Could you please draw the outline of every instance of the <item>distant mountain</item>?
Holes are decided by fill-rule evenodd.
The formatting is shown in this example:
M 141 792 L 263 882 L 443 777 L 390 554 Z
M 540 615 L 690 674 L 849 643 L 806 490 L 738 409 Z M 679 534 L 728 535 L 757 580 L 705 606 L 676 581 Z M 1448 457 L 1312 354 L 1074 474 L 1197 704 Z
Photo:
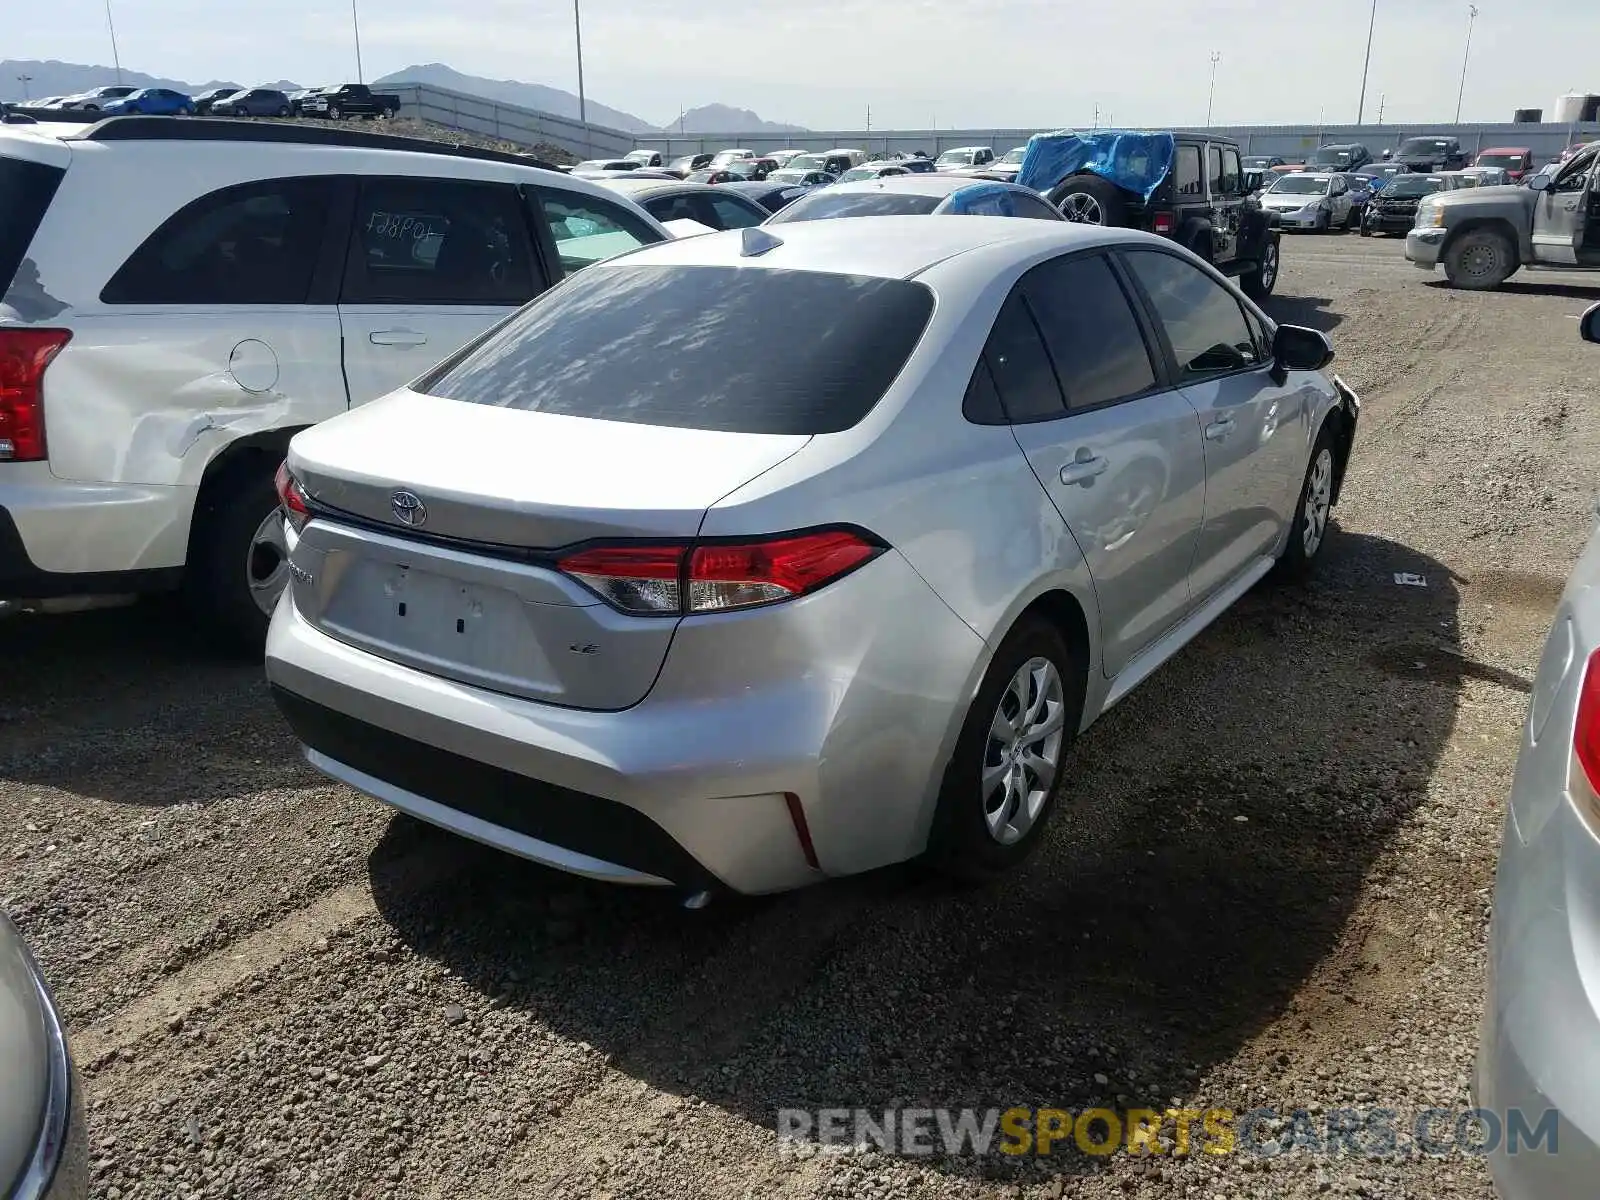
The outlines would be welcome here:
M 512 80 L 496 80 L 464 74 L 444 64 L 431 63 L 411 66 L 377 79 L 372 86 L 393 87 L 408 83 L 433 85 L 507 104 L 515 105 L 574 119 L 579 118 L 579 101 L 575 95 L 560 89 Z M 594 124 L 630 133 L 643 134 L 659 132 L 656 126 L 632 114 L 614 109 L 587 97 L 585 107 L 587 119 Z
M 711 104 L 687 110 L 679 122 L 674 122 L 663 128 L 667 133 L 682 132 L 687 134 L 710 133 L 754 133 L 777 134 L 806 132 L 804 127 L 763 120 L 758 114 L 750 110 L 718 104 Z
M 0 64 L 0 100 L 19 101 L 24 100 L 23 85 L 18 76 L 28 76 L 27 98 L 37 99 L 45 97 L 77 94 L 97 87 L 114 85 L 119 82 L 118 73 L 114 67 L 49 61 L 3 60 Z M 216 80 L 195 84 L 122 69 L 120 83 L 130 86 L 171 88 L 191 95 L 216 87 L 241 85 L 231 81 Z M 285 80 L 258 84 L 287 91 L 298 89 L 301 85 Z

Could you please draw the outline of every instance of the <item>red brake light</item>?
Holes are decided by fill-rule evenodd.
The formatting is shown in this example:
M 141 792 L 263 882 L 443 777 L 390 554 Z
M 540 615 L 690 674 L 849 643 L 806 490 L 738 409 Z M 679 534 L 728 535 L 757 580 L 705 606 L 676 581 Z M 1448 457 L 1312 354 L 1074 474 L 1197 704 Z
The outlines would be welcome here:
M 558 560 L 557 569 L 577 579 L 621 611 L 643 615 L 681 615 L 734 610 L 784 601 L 816 590 L 880 553 L 882 546 L 850 531 L 832 530 L 741 543 L 612 545 L 583 550 Z
M 1600 797 L 1600 650 L 1596 650 L 1588 659 L 1578 701 L 1574 734 L 1574 751 L 1591 789 L 1596 795 Z
M 310 517 L 308 498 L 303 488 L 290 472 L 286 461 L 279 466 L 275 479 L 275 483 L 280 502 L 289 523 L 296 531 L 302 529 Z
M 42 461 L 47 459 L 42 384 L 46 367 L 73 336 L 66 329 L 0 329 L 0 461 Z
M 1170 235 L 1175 227 L 1175 221 L 1174 214 L 1169 212 L 1158 212 L 1153 215 L 1153 233 L 1164 235 Z

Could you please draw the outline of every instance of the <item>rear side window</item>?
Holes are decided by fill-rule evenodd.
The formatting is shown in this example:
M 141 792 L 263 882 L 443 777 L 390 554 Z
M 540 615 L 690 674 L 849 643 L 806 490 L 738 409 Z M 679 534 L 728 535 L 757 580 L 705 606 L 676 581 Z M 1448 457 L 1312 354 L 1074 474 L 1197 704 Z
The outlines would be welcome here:
M 185 206 L 161 225 L 123 264 L 102 291 L 101 301 L 110 304 L 297 304 L 306 302 L 322 242 L 333 186 L 326 176 L 258 181 L 213 192 Z
M 647 425 L 764 434 L 823 434 L 851 428 L 877 403 L 909 359 L 934 309 L 933 294 L 922 284 L 901 280 L 800 271 L 703 266 L 648 267 L 619 264 L 584 272 L 535 303 L 477 346 L 414 385 L 427 394 L 473 403 Z
M 1222 175 L 1222 161 L 1220 147 L 1210 144 L 1207 148 L 1207 177 L 1211 196 L 1216 196 L 1224 194 Z
M 526 210 L 513 185 L 464 180 L 377 178 L 363 180 L 354 220 L 341 302 L 520 305 L 537 293 Z
M 807 220 L 892 215 L 930 215 L 944 199 L 938 196 L 880 192 L 836 193 L 822 190 L 803 197 L 773 216 L 766 224 L 772 225 Z
M 1052 359 L 1070 409 L 1090 408 L 1138 395 L 1155 387 L 1156 377 L 1141 330 L 1121 286 L 1108 263 L 1102 256 L 1052 260 L 1028 271 L 1021 284 Z
M 737 229 L 761 224 L 767 217 L 767 212 L 752 202 L 737 201 L 728 196 L 712 195 L 705 198 L 717 218 L 717 227 L 723 229 Z
M 1224 147 L 1221 152 L 1222 156 L 1222 192 L 1226 195 L 1238 195 L 1242 189 L 1242 175 L 1239 151 L 1230 147 Z
M 1063 398 L 1044 343 L 1019 289 L 1013 291 L 1003 306 L 983 352 L 983 359 L 1008 417 L 1014 422 L 1028 422 L 1062 416 L 1065 410 Z
M 8 289 L 64 174 L 59 168 L 24 160 L 0 157 L 0 297 Z
M 1199 146 L 1193 145 L 1179 145 L 1177 149 L 1175 172 L 1177 193 L 1183 196 L 1201 196 L 1203 192 Z

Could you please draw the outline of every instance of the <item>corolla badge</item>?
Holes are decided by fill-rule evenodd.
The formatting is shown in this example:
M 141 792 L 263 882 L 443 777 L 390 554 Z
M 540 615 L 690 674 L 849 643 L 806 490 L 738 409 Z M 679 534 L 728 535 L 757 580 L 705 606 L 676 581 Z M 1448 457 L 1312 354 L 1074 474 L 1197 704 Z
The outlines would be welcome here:
M 427 517 L 427 508 L 420 498 L 414 493 L 407 490 L 396 490 L 391 497 L 391 508 L 395 517 L 401 524 L 411 527 L 419 527 L 425 524 Z

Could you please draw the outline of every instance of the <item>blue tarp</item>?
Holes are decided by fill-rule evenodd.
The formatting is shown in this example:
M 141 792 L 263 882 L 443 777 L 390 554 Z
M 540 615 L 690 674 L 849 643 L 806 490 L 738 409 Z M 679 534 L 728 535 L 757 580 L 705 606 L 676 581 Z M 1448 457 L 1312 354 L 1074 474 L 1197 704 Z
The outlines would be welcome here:
M 1175 152 L 1173 134 L 1103 129 L 1087 133 L 1062 130 L 1031 136 L 1016 179 L 1017 184 L 1046 193 L 1069 176 L 1083 171 L 1098 175 L 1124 189 L 1139 195 L 1146 203 L 1171 170 Z
M 945 202 L 944 211 L 949 214 L 966 215 L 990 215 L 1016 217 L 1014 198 L 1018 193 L 1012 188 L 1003 184 L 991 182 L 971 185 L 953 192 Z

